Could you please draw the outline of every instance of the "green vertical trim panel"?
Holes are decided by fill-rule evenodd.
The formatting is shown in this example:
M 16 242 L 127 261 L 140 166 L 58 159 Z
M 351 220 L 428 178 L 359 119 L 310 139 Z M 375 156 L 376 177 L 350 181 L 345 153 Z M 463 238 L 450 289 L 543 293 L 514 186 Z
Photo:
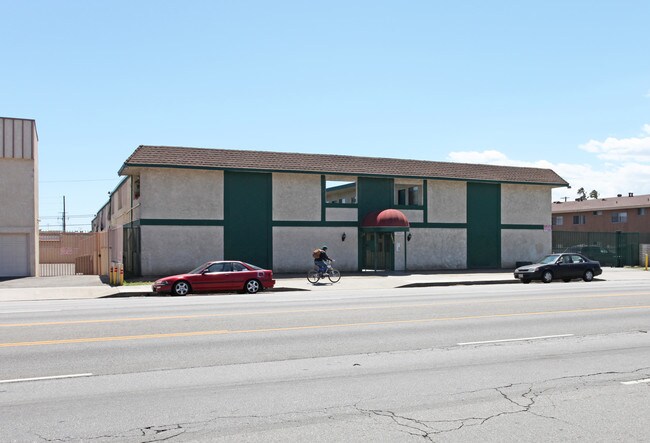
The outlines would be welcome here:
M 467 265 L 468 269 L 492 268 L 501 268 L 501 234 L 500 227 L 501 213 L 500 196 L 501 192 L 499 184 L 481 183 L 467 183 Z
M 358 214 L 359 226 L 367 214 L 374 211 L 380 211 L 394 207 L 394 180 L 391 178 L 380 178 L 358 177 Z M 359 265 L 359 271 L 363 267 L 366 260 L 366 250 L 367 242 L 363 242 L 364 234 L 358 235 Z M 373 256 L 376 262 L 377 244 L 373 243 L 375 252 Z M 374 232 L 374 242 L 377 242 L 378 232 Z M 394 263 L 389 263 L 387 266 L 394 270 Z M 372 265 L 376 268 L 376 263 Z M 366 262 L 366 266 L 370 265 Z
M 358 182 L 358 205 L 359 209 L 358 214 L 360 222 L 370 212 L 388 209 L 393 207 L 394 191 L 394 180 L 385 178 L 377 178 L 359 177 Z
M 224 259 L 232 259 L 245 261 L 268 269 L 272 269 L 272 175 L 268 173 L 254 173 L 225 171 L 224 176 Z
M 423 180 L 423 221 L 425 224 L 428 223 L 428 182 L 427 180 Z
M 325 175 L 321 175 L 321 221 L 325 222 L 326 218 L 326 197 L 327 193 L 326 188 L 326 179 Z

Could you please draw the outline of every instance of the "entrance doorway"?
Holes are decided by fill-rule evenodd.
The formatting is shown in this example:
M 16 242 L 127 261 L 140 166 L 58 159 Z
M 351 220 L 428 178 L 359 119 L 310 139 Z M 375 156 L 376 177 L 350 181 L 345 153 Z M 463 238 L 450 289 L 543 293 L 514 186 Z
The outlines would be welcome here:
M 362 270 L 383 271 L 390 271 L 394 270 L 394 232 L 364 232 L 362 235 Z

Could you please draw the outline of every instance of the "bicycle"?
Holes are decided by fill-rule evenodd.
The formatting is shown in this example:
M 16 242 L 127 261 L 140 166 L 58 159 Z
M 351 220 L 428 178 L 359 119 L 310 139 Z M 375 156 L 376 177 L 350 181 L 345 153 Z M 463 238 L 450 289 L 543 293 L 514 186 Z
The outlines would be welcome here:
M 320 279 L 324 279 L 326 276 L 332 283 L 336 283 L 340 280 L 341 276 L 339 271 L 332 267 L 331 262 L 327 262 L 327 269 L 325 273 L 321 273 L 316 264 L 313 269 L 308 272 L 307 277 L 308 281 L 313 284 L 316 284 Z

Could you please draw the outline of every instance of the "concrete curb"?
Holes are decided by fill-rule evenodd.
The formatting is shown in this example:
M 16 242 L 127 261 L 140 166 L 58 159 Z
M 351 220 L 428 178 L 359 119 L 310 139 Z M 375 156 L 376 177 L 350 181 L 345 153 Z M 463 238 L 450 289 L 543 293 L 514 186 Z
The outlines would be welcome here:
M 394 287 L 396 288 L 409 288 L 445 286 L 464 286 L 481 285 L 504 284 L 509 284 L 514 283 L 518 284 L 522 283 L 518 280 L 513 278 L 514 279 L 502 280 L 495 280 L 473 281 L 467 280 L 463 281 L 445 282 L 422 282 L 407 284 Z

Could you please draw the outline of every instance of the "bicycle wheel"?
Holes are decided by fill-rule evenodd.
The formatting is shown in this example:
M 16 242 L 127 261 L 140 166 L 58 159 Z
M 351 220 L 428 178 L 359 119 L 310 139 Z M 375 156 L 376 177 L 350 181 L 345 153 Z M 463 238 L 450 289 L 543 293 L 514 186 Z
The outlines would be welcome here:
M 310 270 L 307 275 L 307 278 L 310 283 L 314 284 L 318 282 L 320 278 L 317 270 Z
M 339 271 L 333 268 L 332 268 L 328 270 L 328 276 L 329 280 L 333 283 L 335 283 L 339 281 L 341 277 L 341 275 Z

